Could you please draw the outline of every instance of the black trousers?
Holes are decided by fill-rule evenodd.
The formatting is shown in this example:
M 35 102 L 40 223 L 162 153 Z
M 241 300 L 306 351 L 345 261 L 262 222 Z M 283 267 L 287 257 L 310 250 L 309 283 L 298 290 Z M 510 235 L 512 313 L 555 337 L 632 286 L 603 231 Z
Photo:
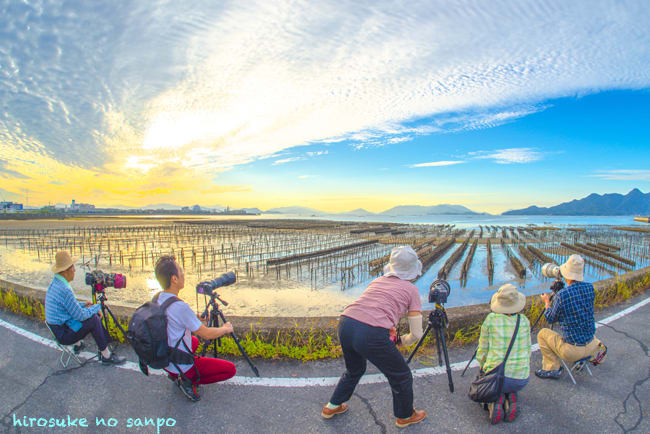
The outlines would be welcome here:
M 50 325 L 51 328 L 58 342 L 64 345 L 72 345 L 91 333 L 98 347 L 99 351 L 103 351 L 112 340 L 112 339 L 107 331 L 104 327 L 98 315 L 95 315 L 82 322 L 82 327 L 76 332 L 66 325 Z
M 381 327 L 373 327 L 348 317 L 342 316 L 338 328 L 338 335 L 342 347 L 346 370 L 339 381 L 330 400 L 333 405 L 338 405 L 349 400 L 353 393 L 355 388 L 366 369 L 366 362 L 370 361 L 386 376 L 392 390 L 394 415 L 399 418 L 409 418 L 413 413 L 413 380 L 411 372 L 404 358 L 389 337 L 389 330 Z

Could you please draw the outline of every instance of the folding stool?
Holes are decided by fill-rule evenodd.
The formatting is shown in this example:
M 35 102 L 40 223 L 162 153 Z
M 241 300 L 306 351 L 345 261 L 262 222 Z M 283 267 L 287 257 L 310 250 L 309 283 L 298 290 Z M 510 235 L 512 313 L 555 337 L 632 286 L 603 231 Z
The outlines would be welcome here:
M 58 342 L 56 336 L 51 329 L 47 323 L 45 323 L 53 338 L 55 343 L 61 351 L 60 362 L 63 368 L 67 368 L 70 361 L 70 359 L 74 359 L 82 367 L 84 363 L 78 358 L 73 349 L 75 347 L 72 345 L 64 345 Z

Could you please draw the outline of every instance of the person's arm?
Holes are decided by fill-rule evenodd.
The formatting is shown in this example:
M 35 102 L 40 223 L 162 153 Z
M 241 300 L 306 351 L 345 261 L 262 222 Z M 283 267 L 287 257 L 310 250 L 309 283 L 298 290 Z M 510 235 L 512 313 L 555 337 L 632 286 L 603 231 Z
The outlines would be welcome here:
M 542 295 L 542 299 L 545 304 L 545 309 L 544 314 L 546 321 L 550 324 L 556 322 L 559 318 L 560 314 L 561 300 L 561 296 L 559 292 L 554 295 L 552 302 L 550 299 L 550 297 L 547 293 Z
M 99 311 L 101 307 L 99 304 L 93 305 L 89 307 L 82 307 L 76 299 L 70 290 L 61 291 L 62 298 L 62 302 L 65 309 L 72 319 L 82 322 L 91 317 Z
M 489 347 L 489 322 L 487 317 L 481 326 L 477 351 L 476 355 L 476 359 L 479 364 L 481 371 L 483 368 L 483 366 L 486 360 Z
M 408 315 L 407 317 L 409 325 L 409 334 L 400 336 L 400 338 L 403 345 L 408 346 L 412 345 L 416 342 L 421 338 L 423 334 L 422 321 L 422 316 L 420 311 L 408 311 Z
M 233 332 L 233 328 L 230 322 L 226 322 L 220 327 L 207 327 L 203 324 L 196 330 L 193 333 L 197 336 L 205 340 L 211 340 L 219 338 L 225 335 Z

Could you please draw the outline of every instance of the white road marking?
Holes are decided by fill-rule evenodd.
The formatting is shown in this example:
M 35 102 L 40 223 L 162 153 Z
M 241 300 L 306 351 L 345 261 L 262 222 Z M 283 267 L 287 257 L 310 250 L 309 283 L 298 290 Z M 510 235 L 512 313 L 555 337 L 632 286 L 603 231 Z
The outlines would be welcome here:
M 248 386 L 275 387 L 295 388 L 299 387 L 334 386 L 338 383 L 340 377 L 312 377 L 298 378 L 278 377 L 280 378 L 236 376 L 222 383 L 226 384 Z M 51 348 L 59 349 L 53 340 L 45 338 L 16 326 L 0 319 L 0 326 L 33 341 Z M 642 301 L 602 320 L 596 322 L 597 327 L 613 322 L 650 303 L 650 296 Z M 414 378 L 446 374 L 446 367 L 435 366 L 437 367 L 414 369 L 412 373 Z M 360 384 L 372 384 L 388 382 L 382 373 L 364 375 L 360 380 Z M 140 372 L 138 364 L 128 361 L 124 364 L 117 368 L 133 371 Z M 463 370 L 468 361 L 464 361 L 451 364 L 451 371 Z M 150 375 L 167 375 L 164 371 L 150 369 Z M 83 352 L 79 355 L 87 360 L 97 354 Z M 532 353 L 540 349 L 537 343 L 531 346 Z M 474 360 L 469 367 L 478 367 L 478 363 Z

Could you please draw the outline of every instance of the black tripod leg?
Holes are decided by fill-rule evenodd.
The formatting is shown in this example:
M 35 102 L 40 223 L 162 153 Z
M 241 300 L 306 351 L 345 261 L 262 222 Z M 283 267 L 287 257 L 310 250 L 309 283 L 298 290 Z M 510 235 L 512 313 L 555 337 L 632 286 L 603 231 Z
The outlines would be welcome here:
M 478 350 L 478 346 L 477 348 L 468 362 L 461 375 L 461 378 L 465 374 L 471 363 L 474 359 L 476 357 Z
M 234 333 L 230 333 L 238 347 L 241 353 L 244 357 L 255 374 L 258 378 L 260 376 L 258 370 L 252 362 L 249 357 L 245 350 L 241 345 L 235 333 L 233 332 Z M 221 311 L 218 312 L 221 319 L 225 324 L 227 322 L 225 318 L 225 317 Z
M 443 350 L 444 358 L 448 379 L 450 392 L 453 393 L 454 391 L 454 387 L 452 377 L 451 368 L 449 363 L 448 354 L 444 333 L 443 329 L 437 329 L 439 340 L 441 344 Z
M 420 347 L 424 341 L 425 338 L 430 331 L 432 327 L 431 323 L 430 322 L 427 328 L 420 339 L 412 353 L 410 355 L 407 361 L 407 365 L 411 361 L 413 357 Z
M 437 349 L 437 354 L 439 363 L 439 367 L 443 365 L 442 353 L 441 348 L 440 332 L 440 328 L 436 328 L 435 330 L 435 334 Z

